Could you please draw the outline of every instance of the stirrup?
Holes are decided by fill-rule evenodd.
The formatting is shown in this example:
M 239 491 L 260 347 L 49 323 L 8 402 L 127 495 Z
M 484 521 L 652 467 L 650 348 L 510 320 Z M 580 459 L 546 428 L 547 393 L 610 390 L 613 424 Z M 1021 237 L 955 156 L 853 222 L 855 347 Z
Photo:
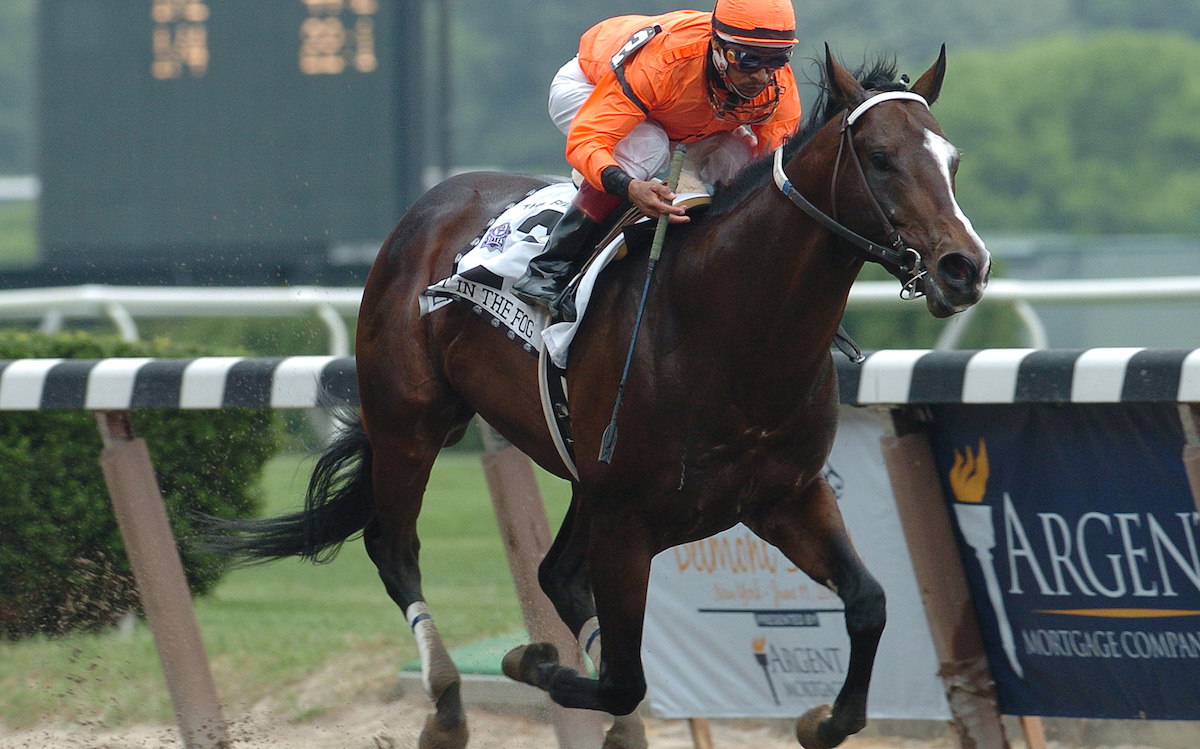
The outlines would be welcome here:
M 575 304 L 574 286 L 568 285 L 568 287 L 555 296 L 548 306 L 552 319 L 558 322 L 575 322 L 577 318 L 577 310 Z
M 550 311 L 554 302 L 558 295 L 556 294 L 547 295 L 535 294 L 519 290 L 514 287 L 511 291 L 512 295 L 519 300 L 533 307 L 544 309 Z
M 561 284 L 553 275 L 545 275 L 528 267 L 526 271 L 510 288 L 510 293 L 519 300 L 533 306 L 548 309 L 561 292 Z

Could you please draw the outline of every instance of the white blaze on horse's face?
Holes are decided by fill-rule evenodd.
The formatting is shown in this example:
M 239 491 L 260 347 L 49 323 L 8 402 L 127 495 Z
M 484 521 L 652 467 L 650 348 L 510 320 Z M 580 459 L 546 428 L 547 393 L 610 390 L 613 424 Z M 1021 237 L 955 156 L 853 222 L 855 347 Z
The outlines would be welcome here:
M 955 215 L 959 219 L 968 235 L 975 241 L 985 260 L 984 272 L 990 265 L 990 256 L 985 247 L 983 240 L 976 232 L 970 220 L 962 211 L 955 197 L 950 169 L 954 159 L 959 153 L 957 148 L 945 138 L 930 130 L 926 130 L 925 143 L 926 149 L 932 153 L 946 182 L 947 193 Z M 986 279 L 986 272 L 982 274 Z
M 938 260 L 932 282 L 925 285 L 930 311 L 939 317 L 961 312 L 977 302 L 990 273 L 990 255 L 972 224 L 959 207 L 954 192 L 952 170 L 960 153 L 947 139 L 930 129 L 926 129 L 924 143 L 926 151 L 931 155 L 942 176 L 945 192 L 941 199 L 948 199 L 952 215 L 944 217 L 947 229 L 957 224 L 951 231 L 951 235 L 956 235 L 953 242 L 962 246 L 945 248 L 946 252 Z

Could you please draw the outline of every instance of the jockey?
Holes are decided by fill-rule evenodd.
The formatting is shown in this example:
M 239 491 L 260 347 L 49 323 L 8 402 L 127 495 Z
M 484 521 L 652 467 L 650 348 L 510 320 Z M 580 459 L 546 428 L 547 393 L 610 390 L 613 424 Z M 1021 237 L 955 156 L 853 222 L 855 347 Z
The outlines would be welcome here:
M 554 123 L 567 135 L 566 159 L 584 178 L 581 189 L 548 238 L 546 247 L 512 289 L 515 296 L 571 320 L 574 306 L 560 297 L 615 207 L 626 199 L 652 219 L 664 213 L 673 224 L 688 221 L 684 208 L 668 203 L 674 196 L 664 183 L 649 180 L 668 166 L 672 142 L 693 143 L 688 161 L 702 164 L 698 176 L 710 185 L 729 179 L 750 161 L 783 144 L 798 128 L 801 110 L 796 83 L 788 63 L 796 37 L 792 0 L 717 0 L 714 12 L 683 10 L 656 16 L 619 16 L 599 23 L 583 34 L 578 55 L 559 70 L 550 87 L 549 110 Z

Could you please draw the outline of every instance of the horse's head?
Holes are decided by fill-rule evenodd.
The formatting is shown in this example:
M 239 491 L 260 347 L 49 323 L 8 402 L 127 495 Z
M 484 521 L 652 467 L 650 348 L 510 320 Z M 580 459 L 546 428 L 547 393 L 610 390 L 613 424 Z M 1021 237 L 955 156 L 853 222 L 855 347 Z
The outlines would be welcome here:
M 848 134 L 838 168 L 841 172 L 834 187 L 839 210 L 848 219 L 848 206 L 855 205 L 867 214 L 855 224 L 866 227 L 873 224 L 894 227 L 888 242 L 911 259 L 892 271 L 908 282 L 907 289 L 916 294 L 925 293 L 930 313 L 944 318 L 979 302 L 990 273 L 990 255 L 955 199 L 955 178 L 960 153 L 947 139 L 929 109 L 939 95 L 946 69 L 945 46 L 938 59 L 905 93 L 869 91 L 826 50 L 825 72 L 830 94 L 848 110 L 839 120 Z M 867 236 L 879 236 L 877 228 Z

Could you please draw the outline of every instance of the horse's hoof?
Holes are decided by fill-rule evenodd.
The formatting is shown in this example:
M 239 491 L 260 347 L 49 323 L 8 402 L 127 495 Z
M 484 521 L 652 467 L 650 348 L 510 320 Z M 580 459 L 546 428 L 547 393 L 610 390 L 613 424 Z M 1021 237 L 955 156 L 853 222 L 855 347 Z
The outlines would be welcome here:
M 535 643 L 516 647 L 507 653 L 502 660 L 502 672 L 512 680 L 544 689 L 544 684 L 539 683 L 537 669 L 538 665 L 553 665 L 559 662 L 557 650 L 554 645 L 547 643 Z
M 515 647 L 511 650 L 503 657 L 501 665 L 503 674 L 514 681 L 523 681 L 520 666 L 524 659 L 525 651 L 531 646 L 525 645 Z
M 844 736 L 832 741 L 820 736 L 820 726 L 831 717 L 832 707 L 829 703 L 812 708 L 798 719 L 796 727 L 796 736 L 800 744 L 806 749 L 832 749 L 842 743 Z
M 463 749 L 467 747 L 469 735 L 466 720 L 462 719 L 454 722 L 449 725 L 444 725 L 437 718 L 436 713 L 428 716 L 418 742 L 418 749 Z
M 612 726 L 607 733 L 601 749 L 648 749 L 644 725 L 640 717 L 634 714 L 623 716 L 617 716 Z

